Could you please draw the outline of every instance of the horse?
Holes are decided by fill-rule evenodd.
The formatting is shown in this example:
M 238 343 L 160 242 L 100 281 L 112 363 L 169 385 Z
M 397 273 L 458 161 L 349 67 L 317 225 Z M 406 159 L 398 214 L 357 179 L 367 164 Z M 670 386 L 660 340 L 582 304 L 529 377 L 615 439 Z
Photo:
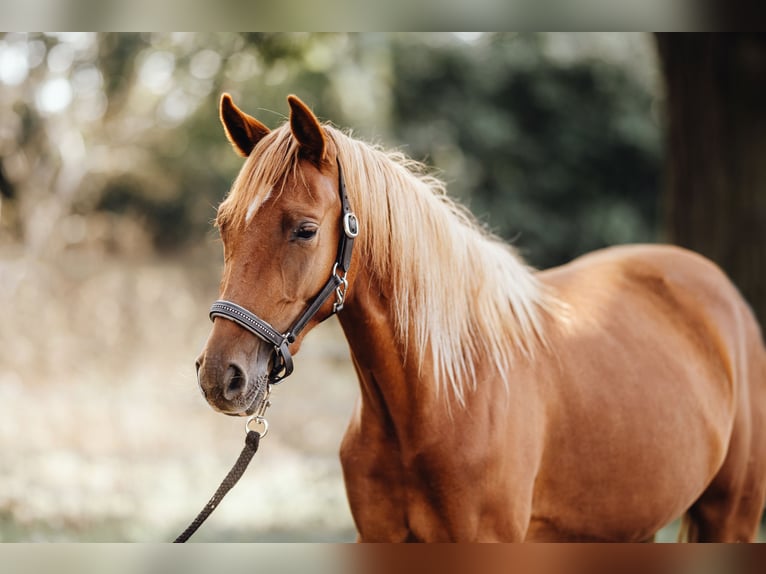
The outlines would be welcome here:
M 527 266 L 515 248 L 492 234 L 469 211 L 447 195 L 446 186 L 422 165 L 400 152 L 366 143 L 320 120 L 299 97 L 288 95 L 289 119 L 273 130 L 238 108 L 228 94 L 222 94 L 219 111 L 225 135 L 245 163 L 215 215 L 223 246 L 224 264 L 219 301 L 212 309 L 213 327 L 197 361 L 198 385 L 214 410 L 239 417 L 263 411 L 270 386 L 288 374 L 306 333 L 337 313 L 359 381 L 360 395 L 339 449 L 344 482 L 359 541 L 645 541 L 680 516 L 689 541 L 752 541 L 756 536 L 766 493 L 766 353 L 758 322 L 734 285 L 714 263 L 681 247 L 653 244 L 614 246 L 586 254 L 562 266 L 540 271 Z

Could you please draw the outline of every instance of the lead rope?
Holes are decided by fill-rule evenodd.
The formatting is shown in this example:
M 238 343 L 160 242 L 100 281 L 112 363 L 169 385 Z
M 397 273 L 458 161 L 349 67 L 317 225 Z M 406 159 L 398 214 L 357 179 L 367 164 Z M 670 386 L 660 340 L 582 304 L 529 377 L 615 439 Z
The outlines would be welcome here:
M 259 432 L 250 429 L 245 436 L 245 445 L 234 465 L 222 482 L 213 496 L 189 526 L 174 541 L 174 543 L 184 543 L 191 537 L 219 504 L 232 487 L 236 484 L 243 474 L 251 461 L 258 448 L 261 436 Z
M 265 395 L 256 413 L 247 419 L 245 425 L 246 431 L 245 444 L 233 467 L 226 476 L 212 497 L 188 527 L 175 539 L 173 543 L 184 543 L 191 537 L 221 502 L 224 497 L 241 478 L 258 449 L 260 440 L 268 433 L 269 423 L 264 416 L 266 410 L 271 404 L 270 397 L 271 389 L 269 384 Z M 262 433 L 252 429 L 251 426 L 262 427 Z

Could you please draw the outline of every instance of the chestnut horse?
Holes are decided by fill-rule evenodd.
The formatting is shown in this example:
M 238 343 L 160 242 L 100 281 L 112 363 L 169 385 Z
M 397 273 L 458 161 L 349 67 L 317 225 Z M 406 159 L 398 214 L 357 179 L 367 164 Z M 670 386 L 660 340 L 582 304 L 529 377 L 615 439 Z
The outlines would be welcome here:
M 213 409 L 233 416 L 257 411 L 271 382 L 288 373 L 305 333 L 337 311 L 362 390 L 340 452 L 348 499 L 360 541 L 644 541 L 681 515 L 690 541 L 751 541 L 756 536 L 766 491 L 766 354 L 760 330 L 748 305 L 720 269 L 699 255 L 672 246 L 640 245 L 605 248 L 548 271 L 535 272 L 508 246 L 482 228 L 468 212 L 446 196 L 444 185 L 402 154 L 383 151 L 321 123 L 299 98 L 289 96 L 290 120 L 273 131 L 242 111 L 224 93 L 219 110 L 228 140 L 246 161 L 217 215 L 224 251 L 222 303 L 197 366 L 200 387 Z M 346 239 L 357 242 L 353 255 Z M 355 213 L 349 230 L 347 210 Z

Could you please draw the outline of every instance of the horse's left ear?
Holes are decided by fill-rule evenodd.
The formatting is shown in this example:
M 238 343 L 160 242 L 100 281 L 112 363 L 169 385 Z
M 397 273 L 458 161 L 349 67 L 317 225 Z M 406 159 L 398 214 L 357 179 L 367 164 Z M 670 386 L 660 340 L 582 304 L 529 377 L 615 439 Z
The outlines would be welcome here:
M 325 149 L 325 136 L 318 120 L 309 108 L 295 95 L 289 95 L 287 99 L 291 109 L 290 120 L 290 125 L 292 133 L 299 143 L 301 147 L 301 152 L 311 161 L 316 164 L 320 164 L 323 158 Z

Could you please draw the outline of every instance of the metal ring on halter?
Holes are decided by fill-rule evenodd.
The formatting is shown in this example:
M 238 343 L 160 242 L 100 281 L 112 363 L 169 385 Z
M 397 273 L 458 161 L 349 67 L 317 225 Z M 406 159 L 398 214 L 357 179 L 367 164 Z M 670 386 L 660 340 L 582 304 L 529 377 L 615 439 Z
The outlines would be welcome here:
M 247 419 L 246 424 L 246 431 L 254 431 L 259 432 L 260 438 L 264 438 L 267 435 L 269 427 L 268 422 L 265 417 L 258 415 L 253 415 Z M 263 427 L 263 431 L 261 432 L 256 429 L 258 428 L 251 428 L 252 422 Z

